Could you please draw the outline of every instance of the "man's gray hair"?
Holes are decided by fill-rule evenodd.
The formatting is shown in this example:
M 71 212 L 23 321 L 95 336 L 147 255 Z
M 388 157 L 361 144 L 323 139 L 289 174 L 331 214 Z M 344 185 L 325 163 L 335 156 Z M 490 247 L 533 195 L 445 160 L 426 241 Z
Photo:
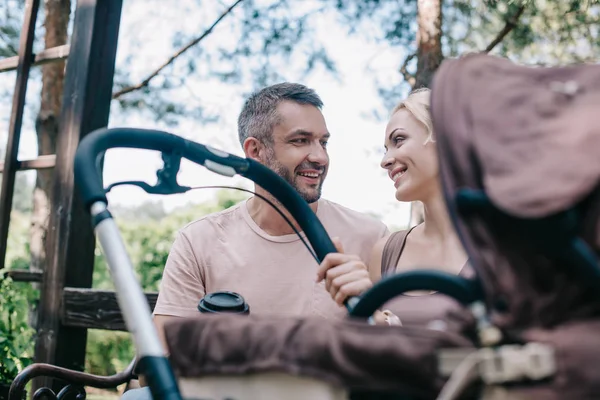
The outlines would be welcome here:
M 244 141 L 249 137 L 254 137 L 260 140 L 264 143 L 272 143 L 272 131 L 274 127 L 279 121 L 279 117 L 276 111 L 277 106 L 283 101 L 291 101 L 305 105 L 312 105 L 319 109 L 323 108 L 323 102 L 315 91 L 301 84 L 285 82 L 269 86 L 251 95 L 246 101 L 238 119 L 238 133 L 240 142 L 243 146 Z

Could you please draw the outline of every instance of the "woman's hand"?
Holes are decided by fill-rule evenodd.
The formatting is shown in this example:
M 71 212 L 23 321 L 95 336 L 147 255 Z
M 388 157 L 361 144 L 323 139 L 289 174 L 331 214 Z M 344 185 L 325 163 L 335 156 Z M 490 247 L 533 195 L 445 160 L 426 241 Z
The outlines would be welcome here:
M 375 325 L 388 325 L 392 326 L 394 325 L 403 326 L 399 318 L 389 310 L 384 310 L 382 311 L 378 310 L 372 315 L 372 320 Z
M 329 253 L 320 265 L 317 275 L 317 282 L 324 280 L 326 289 L 337 304 L 341 306 L 348 297 L 357 296 L 373 286 L 367 267 L 357 255 L 348 255 L 343 253 L 343 248 L 338 239 L 334 238 L 333 241 L 339 253 Z

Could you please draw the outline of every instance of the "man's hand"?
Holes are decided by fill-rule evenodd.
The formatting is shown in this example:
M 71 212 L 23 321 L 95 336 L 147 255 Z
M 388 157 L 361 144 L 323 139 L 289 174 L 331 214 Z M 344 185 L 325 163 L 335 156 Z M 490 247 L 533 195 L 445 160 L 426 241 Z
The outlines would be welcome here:
M 348 255 L 343 253 L 343 248 L 338 239 L 334 238 L 333 241 L 339 253 L 331 253 L 327 255 L 321 264 L 317 273 L 317 283 L 324 279 L 326 289 L 337 304 L 341 306 L 348 297 L 357 296 L 373 286 L 367 267 L 357 255 Z

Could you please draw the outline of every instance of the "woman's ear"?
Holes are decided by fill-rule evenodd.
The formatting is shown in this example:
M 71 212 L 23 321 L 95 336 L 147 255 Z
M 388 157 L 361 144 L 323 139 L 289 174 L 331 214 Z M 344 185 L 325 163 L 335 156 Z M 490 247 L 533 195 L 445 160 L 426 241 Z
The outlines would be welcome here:
M 262 159 L 262 155 L 264 146 L 257 138 L 252 137 L 248 137 L 243 144 L 243 148 L 246 158 L 252 159 L 261 163 Z

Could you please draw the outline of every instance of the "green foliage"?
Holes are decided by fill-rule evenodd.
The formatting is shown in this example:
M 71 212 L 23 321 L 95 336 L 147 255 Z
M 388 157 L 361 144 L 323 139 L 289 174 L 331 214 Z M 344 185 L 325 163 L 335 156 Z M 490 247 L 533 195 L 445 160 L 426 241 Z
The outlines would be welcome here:
M 22 18 L 22 14 L 24 10 L 24 2 L 20 1 L 11 1 L 5 0 L 2 9 L 0 9 L 0 57 L 11 57 L 17 55 L 19 46 L 19 35 L 21 30 Z
M 6 271 L 12 269 L 27 269 L 29 265 L 29 237 L 30 215 L 24 213 L 19 209 L 12 209 L 6 257 L 7 268 L 0 271 L 0 384 L 10 382 L 21 370 L 32 362 L 34 350 L 34 331 L 29 324 L 29 307 L 39 298 L 39 291 L 35 289 L 28 283 L 16 282 L 6 275 Z
M 6 265 L 10 269 L 28 269 L 30 260 L 29 241 L 29 230 L 31 222 L 30 213 L 25 213 L 17 209 L 13 208 L 11 216 L 7 247 L 6 261 Z
M 5 274 L 6 270 L 0 270 L 0 361 L 0 384 L 5 383 L 10 383 L 14 378 L 22 369 L 30 364 L 33 356 L 33 347 L 31 339 L 34 332 L 29 326 L 27 319 L 28 312 L 28 302 L 27 289 L 24 290 L 20 285 L 13 282 L 12 279 Z
M 600 2 L 579 0 L 442 0 L 442 44 L 445 57 L 456 57 L 466 53 L 483 51 L 504 28 L 507 23 L 513 21 L 519 7 L 524 6 L 524 11 L 511 32 L 492 50 L 492 54 L 497 54 L 525 64 L 546 65 L 592 62 L 600 57 Z M 377 0 L 321 0 L 326 3 L 334 5 L 349 33 L 387 43 L 396 48 L 398 53 L 397 70 L 402 66 L 407 56 L 416 53 L 417 15 L 417 1 Z M 385 108 L 389 110 L 410 87 L 399 73 L 395 78 L 380 80 L 373 76 Z M 407 65 L 408 72 L 414 74 L 416 69 L 416 58 Z
M 115 374 L 124 371 L 135 355 L 134 347 L 131 339 L 131 335 L 127 332 L 95 330 L 88 330 L 86 361 L 85 371 L 95 374 L 106 376 Z
M 176 125 L 180 118 L 193 118 L 204 123 L 218 122 L 219 116 L 211 111 L 211 96 L 198 96 L 193 93 L 192 83 L 200 83 L 203 87 L 209 82 L 219 81 L 246 88 L 244 82 L 251 82 L 252 89 L 287 79 L 300 80 L 317 69 L 335 73 L 336 67 L 325 48 L 323 41 L 316 39 L 316 32 L 313 20 L 316 15 L 325 11 L 327 6 L 318 3 L 274 0 L 261 1 L 245 0 L 221 21 L 211 34 L 183 54 L 171 65 L 142 89 L 118 97 L 116 101 L 119 106 L 115 111 L 124 112 L 137 111 L 168 125 Z M 218 14 L 208 17 L 200 2 L 195 8 L 181 4 L 180 11 L 189 18 L 196 18 L 201 21 L 195 31 L 185 31 L 175 28 L 169 32 L 175 52 L 199 37 L 216 20 L 218 15 L 228 7 L 224 3 Z M 114 87 L 116 91 L 138 84 L 140 77 L 132 77 L 129 69 L 117 68 Z M 160 14 L 164 1 L 148 0 L 148 18 L 163 19 Z M 127 58 L 126 65 L 136 65 L 135 54 Z M 139 37 L 131 37 L 130 41 L 144 45 Z M 218 43 L 209 49 L 205 46 L 206 42 Z M 174 100 L 183 92 L 184 100 Z M 230 38 L 219 41 L 219 35 Z M 157 67 L 161 64 L 161 60 L 156 62 Z
M 417 13 L 417 0 L 323 0 L 308 2 L 285 0 L 245 0 L 230 13 L 203 39 L 181 55 L 147 84 L 116 99 L 113 114 L 138 112 L 168 126 L 176 125 L 183 118 L 196 120 L 206 124 L 218 122 L 220 116 L 213 111 L 210 94 L 194 93 L 193 86 L 207 87 L 211 82 L 220 81 L 236 86 L 245 92 L 282 80 L 303 80 L 310 74 L 328 74 L 335 79 L 340 79 L 336 63 L 327 51 L 328 42 L 325 37 L 319 37 L 318 16 L 327 15 L 330 24 L 339 24 L 355 35 L 392 46 L 398 53 L 397 71 L 407 57 L 416 51 Z M 445 57 L 455 57 L 466 52 L 482 51 L 514 16 L 518 7 L 525 5 L 525 10 L 517 25 L 492 52 L 521 62 L 531 64 L 560 64 L 596 60 L 600 50 L 599 19 L 600 3 L 596 0 L 442 0 L 442 41 Z M 172 44 L 174 53 L 200 36 L 233 1 L 208 12 L 204 1 L 190 1 L 179 4 L 174 19 L 179 15 L 198 21 L 197 28 L 187 30 L 175 24 L 165 32 Z M 0 55 L 14 55 L 23 14 L 23 2 L 6 0 L 0 14 Z M 145 76 L 164 62 L 163 58 L 155 60 L 141 74 L 130 67 L 148 64 L 134 53 L 125 57 L 117 67 L 114 86 L 116 91 L 139 84 Z M 164 1 L 145 0 L 144 16 L 124 28 L 132 29 L 119 40 L 126 39 L 131 48 L 147 46 L 140 25 L 151 24 L 151 20 L 164 21 Z M 387 110 L 409 87 L 400 72 L 382 76 L 372 76 Z M 133 1 L 124 3 L 123 15 L 129 16 L 142 3 Z M 415 58 L 407 67 L 413 74 L 417 64 Z

